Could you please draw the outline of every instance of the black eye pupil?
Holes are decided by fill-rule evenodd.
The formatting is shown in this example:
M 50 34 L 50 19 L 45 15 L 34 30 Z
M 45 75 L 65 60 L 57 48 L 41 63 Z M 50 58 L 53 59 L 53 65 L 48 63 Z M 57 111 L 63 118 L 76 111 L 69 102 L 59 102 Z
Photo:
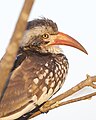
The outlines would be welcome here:
M 41 36 L 45 39 L 46 39 L 50 36 L 48 34 L 44 34 Z
M 47 37 L 46 33 L 44 36 L 45 37 Z

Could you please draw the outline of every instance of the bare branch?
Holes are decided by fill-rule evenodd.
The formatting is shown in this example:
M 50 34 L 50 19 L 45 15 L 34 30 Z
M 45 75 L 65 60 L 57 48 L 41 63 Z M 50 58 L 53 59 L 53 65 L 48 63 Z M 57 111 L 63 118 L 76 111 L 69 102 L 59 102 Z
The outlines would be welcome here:
M 66 101 L 59 103 L 59 105 L 54 107 L 54 108 L 51 108 L 54 109 L 55 108 L 58 107 L 68 104 L 76 102 L 83 100 L 89 99 L 93 97 L 94 96 L 96 96 L 96 92 L 93 92 L 93 93 L 80 97 Z
M 88 75 L 87 74 L 87 79 L 81 82 L 67 91 L 60 95 L 54 98 L 48 102 L 47 106 L 48 108 L 48 104 L 50 106 L 54 104 L 58 101 L 60 101 L 75 93 L 83 88 L 87 86 L 89 86 L 93 87 L 93 88 L 95 88 L 96 84 L 95 86 L 94 82 L 96 82 L 96 76 L 91 77 Z M 94 83 L 94 87 L 93 86 L 93 85 Z
M 32 118 L 42 113 L 42 112 L 46 112 L 53 109 L 67 104 L 79 101 L 84 100 L 91 98 L 91 97 L 96 95 L 96 92 L 90 94 L 80 97 L 66 101 L 62 102 L 60 101 L 63 100 L 69 96 L 75 93 L 85 87 L 88 86 L 95 88 L 96 88 L 96 85 L 93 83 L 96 82 L 96 76 L 91 77 L 88 75 L 87 74 L 87 79 L 81 82 L 67 91 L 60 95 L 56 97 L 51 100 L 46 102 L 40 109 L 40 110 L 32 114 L 30 118 Z
M 68 101 L 60 102 L 59 101 L 52 105 L 51 106 L 49 110 L 48 109 L 47 107 L 47 111 L 57 108 L 61 106 L 65 105 L 76 102 L 83 100 L 89 99 L 90 98 L 94 96 L 96 96 L 96 92 L 89 94 L 81 97 L 69 100 Z M 43 112 L 40 111 L 38 111 L 34 113 L 30 118 L 36 117 L 37 116 L 41 114 Z
M 12 37 L 10 41 L 10 43 L 7 49 L 5 54 L 0 63 L 0 101 L 4 92 L 5 86 L 8 81 L 7 80 L 8 77 L 11 69 L 13 65 L 15 57 L 16 57 L 16 53 L 17 53 L 20 41 L 21 40 L 26 26 L 27 20 L 33 4 L 34 2 L 34 0 L 25 0 L 25 2 L 20 15 L 18 21 L 14 32 Z

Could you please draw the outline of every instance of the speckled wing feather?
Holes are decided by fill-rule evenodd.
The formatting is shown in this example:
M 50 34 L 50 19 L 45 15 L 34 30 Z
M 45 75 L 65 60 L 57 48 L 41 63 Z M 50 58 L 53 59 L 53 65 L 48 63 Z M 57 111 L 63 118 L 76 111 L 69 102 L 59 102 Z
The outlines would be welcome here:
M 10 115 L 17 112 L 22 110 L 26 105 L 27 107 L 27 105 L 30 100 L 28 96 L 28 92 L 27 94 L 28 89 L 27 84 L 31 84 L 26 82 L 30 82 L 27 80 L 27 76 L 31 76 L 29 75 L 30 74 L 26 75 L 27 71 L 22 68 L 26 68 L 26 62 L 27 64 L 26 59 L 24 62 L 23 60 L 25 59 L 25 55 L 20 53 L 17 55 L 17 59 L 16 57 L 15 63 L 13 67 L 9 76 L 10 76 L 10 81 L 4 94 L 4 96 L 0 104 L 0 117 L 3 116 Z M 30 69 L 27 65 L 28 71 L 30 71 Z M 32 66 L 34 67 L 34 63 Z M 14 119 L 14 116 L 13 117 Z
M 10 81 L 6 90 L 3 98 L 0 104 L 0 119 L 3 120 L 15 119 L 18 118 L 28 112 L 29 112 L 35 108 L 36 108 L 37 105 L 41 105 L 42 103 L 46 101 L 55 93 L 60 89 L 63 83 L 66 76 L 67 71 L 68 67 L 68 62 L 65 56 L 62 54 L 55 55 L 49 54 L 42 55 L 38 53 L 34 53 L 29 54 L 21 63 L 18 67 L 16 67 L 11 74 Z

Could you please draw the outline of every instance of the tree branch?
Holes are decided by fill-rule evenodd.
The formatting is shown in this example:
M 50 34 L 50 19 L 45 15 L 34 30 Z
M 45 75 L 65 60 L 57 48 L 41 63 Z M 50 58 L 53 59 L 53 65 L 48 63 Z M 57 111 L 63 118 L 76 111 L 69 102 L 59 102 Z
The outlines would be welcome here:
M 87 79 L 81 82 L 67 91 L 60 95 L 56 97 L 51 100 L 46 102 L 41 108 L 39 108 L 41 109 L 36 112 L 32 114 L 30 118 L 32 118 L 36 116 L 41 114 L 42 112 L 46 112 L 53 109 L 67 104 L 79 101 L 89 99 L 87 98 L 91 98 L 91 97 L 96 95 L 96 92 L 90 94 L 80 97 L 66 101 L 62 102 L 60 101 L 63 100 L 73 94 L 85 87 L 88 86 L 89 86 L 96 89 L 96 85 L 93 83 L 96 82 L 96 76 L 91 77 L 88 75 L 87 74 Z
M 7 78 L 8 78 L 10 71 L 14 63 L 14 61 L 16 57 L 17 52 L 19 47 L 20 40 L 21 40 L 25 29 L 29 14 L 31 10 L 32 6 L 34 2 L 34 0 L 25 0 L 25 2 L 20 15 L 16 26 L 15 29 L 15 30 L 8 46 L 5 54 L 0 63 L 0 101 L 4 93 L 6 85 L 8 82 Z

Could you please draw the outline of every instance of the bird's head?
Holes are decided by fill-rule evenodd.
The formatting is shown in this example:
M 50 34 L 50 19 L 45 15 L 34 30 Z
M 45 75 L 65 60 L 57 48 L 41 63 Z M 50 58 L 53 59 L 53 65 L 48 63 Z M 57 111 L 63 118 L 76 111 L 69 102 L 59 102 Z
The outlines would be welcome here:
M 73 38 L 68 35 L 58 31 L 58 28 L 56 23 L 55 23 L 51 20 L 45 18 L 41 19 L 36 19 L 32 21 L 28 22 L 26 30 L 23 37 L 22 41 L 20 45 L 24 50 L 30 50 L 28 49 L 38 51 L 42 53 L 60 53 L 61 51 L 61 49 L 57 46 L 60 45 L 64 45 L 71 46 L 80 50 L 87 54 L 87 52 L 83 46 L 77 41 Z

